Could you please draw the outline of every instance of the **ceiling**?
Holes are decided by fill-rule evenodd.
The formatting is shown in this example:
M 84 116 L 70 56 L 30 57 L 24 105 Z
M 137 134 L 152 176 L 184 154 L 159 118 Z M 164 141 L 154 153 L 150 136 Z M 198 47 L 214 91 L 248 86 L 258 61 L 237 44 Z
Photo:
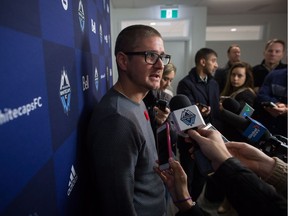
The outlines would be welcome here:
M 112 7 L 116 9 L 119 8 L 146 8 L 156 6 L 175 6 L 200 7 L 207 7 L 207 11 L 208 15 L 218 15 L 241 14 L 261 14 L 270 13 L 268 14 L 275 13 L 287 13 L 287 0 L 110 0 Z

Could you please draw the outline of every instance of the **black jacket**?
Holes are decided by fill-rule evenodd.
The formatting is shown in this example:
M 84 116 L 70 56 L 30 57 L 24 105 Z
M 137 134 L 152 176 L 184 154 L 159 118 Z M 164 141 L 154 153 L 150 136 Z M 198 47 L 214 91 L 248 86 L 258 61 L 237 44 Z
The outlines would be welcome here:
M 208 77 L 207 83 L 203 82 L 199 77 L 196 71 L 196 68 L 192 68 L 187 76 L 186 76 L 178 83 L 177 90 L 177 94 L 183 94 L 187 96 L 193 105 L 197 103 L 199 103 L 210 106 L 211 108 L 211 112 L 209 116 L 204 118 L 205 122 L 207 123 L 209 122 L 217 128 L 217 126 L 218 122 L 216 122 L 219 115 L 219 101 L 220 97 L 219 92 L 219 88 L 218 84 L 215 79 L 211 76 Z

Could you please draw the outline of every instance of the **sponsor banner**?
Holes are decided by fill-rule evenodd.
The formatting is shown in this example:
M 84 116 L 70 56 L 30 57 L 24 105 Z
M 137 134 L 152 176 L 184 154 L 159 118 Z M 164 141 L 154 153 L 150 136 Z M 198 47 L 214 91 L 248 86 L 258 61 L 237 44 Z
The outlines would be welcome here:
M 75 59 L 75 54 L 74 49 L 46 41 L 43 42 L 44 48 L 45 69 L 46 77 L 46 81 L 48 96 L 48 100 L 50 123 L 50 127 L 52 139 L 53 147 L 55 151 L 67 138 L 73 130 L 77 127 L 78 109 L 78 97 L 76 72 Z
M 0 182 L 0 214 L 5 207 L 23 188 L 27 183 L 42 167 L 52 155 L 51 138 L 49 124 L 49 117 L 47 93 L 43 63 L 43 58 L 42 41 L 32 36 L 1 27 L 0 43 L 1 47 L 0 52 L 1 65 L 0 82 L 1 89 L 0 98 L 0 165 L 0 171 L 1 175 Z
M 59 0 L 55 1 L 33 0 L 25 2 L 18 0 L 2 0 L 0 10 L 0 65 L 1 69 L 0 78 L 1 91 L 0 96 L 0 161 L 1 165 L 0 170 L 0 215 L 25 215 L 29 216 L 62 215 L 81 215 L 80 206 L 88 197 L 82 194 L 87 188 L 87 153 L 85 152 L 86 134 L 88 123 L 93 107 L 113 84 L 112 70 L 110 20 L 110 0 Z
M 73 18 L 73 14 L 72 1 L 67 0 L 63 0 L 51 1 L 42 0 L 38 2 L 40 2 L 41 24 L 42 38 L 47 40 L 74 48 L 74 44 L 75 42 L 74 37 Z
M 59 215 L 58 213 L 55 192 L 55 183 L 53 161 L 49 160 L 30 180 L 25 186 L 17 195 L 14 199 L 7 207 L 4 212 L 1 213 L 1 216 L 14 216 L 18 215 L 35 216 L 46 216 Z M 3 196 L 3 194 L 0 195 Z

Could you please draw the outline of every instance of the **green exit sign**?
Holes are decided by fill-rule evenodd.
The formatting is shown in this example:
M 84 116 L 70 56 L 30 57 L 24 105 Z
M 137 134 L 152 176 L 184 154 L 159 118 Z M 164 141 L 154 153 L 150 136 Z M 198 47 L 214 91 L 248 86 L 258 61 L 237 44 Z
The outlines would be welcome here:
M 164 19 L 171 19 L 178 18 L 178 9 L 161 9 L 161 18 Z

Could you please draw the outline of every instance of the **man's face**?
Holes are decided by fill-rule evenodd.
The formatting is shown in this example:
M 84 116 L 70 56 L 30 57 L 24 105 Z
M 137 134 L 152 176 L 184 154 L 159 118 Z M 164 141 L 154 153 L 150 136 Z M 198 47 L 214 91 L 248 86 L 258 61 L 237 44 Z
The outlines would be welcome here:
M 208 74 L 213 75 L 218 67 L 217 58 L 218 57 L 213 54 L 210 54 L 205 61 L 205 63 L 204 70 L 206 74 Z
M 284 49 L 282 44 L 280 43 L 272 43 L 272 44 L 268 46 L 266 50 L 264 51 L 264 55 L 265 63 L 268 64 L 278 64 L 280 62 L 284 55 Z
M 164 65 L 160 58 L 154 65 L 148 64 L 145 61 L 145 55 L 135 55 L 128 58 L 127 70 L 126 72 L 132 86 L 137 89 L 149 90 L 158 89 L 160 86 L 160 81 L 163 73 Z M 139 52 L 148 51 L 159 54 L 159 55 L 164 54 L 164 48 L 163 41 L 160 37 L 154 36 L 153 37 L 145 38 L 139 41 L 139 45 L 131 52 Z
M 231 63 L 239 62 L 240 61 L 241 51 L 239 47 L 233 47 L 229 50 L 231 51 L 228 53 L 228 58 Z

